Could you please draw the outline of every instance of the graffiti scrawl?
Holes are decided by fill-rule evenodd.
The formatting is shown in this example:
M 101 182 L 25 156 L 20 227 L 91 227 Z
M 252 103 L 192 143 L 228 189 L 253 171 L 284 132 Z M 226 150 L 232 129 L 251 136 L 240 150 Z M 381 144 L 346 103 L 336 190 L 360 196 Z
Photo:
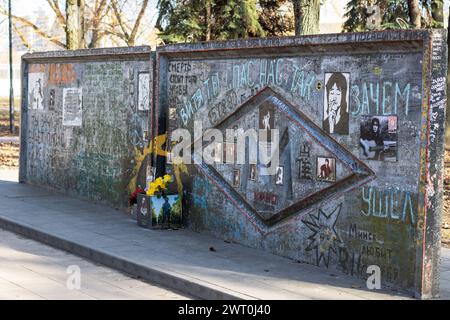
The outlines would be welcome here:
M 330 212 L 328 214 L 321 209 L 319 209 L 317 216 L 313 214 L 309 214 L 309 220 L 303 221 L 308 228 L 313 232 L 308 238 L 310 242 L 308 246 L 305 250 L 310 251 L 315 250 L 316 252 L 317 265 L 320 266 L 322 259 L 326 267 L 328 267 L 331 251 L 336 255 L 338 252 L 338 244 L 342 242 L 335 228 L 336 223 L 342 207 L 341 203 Z

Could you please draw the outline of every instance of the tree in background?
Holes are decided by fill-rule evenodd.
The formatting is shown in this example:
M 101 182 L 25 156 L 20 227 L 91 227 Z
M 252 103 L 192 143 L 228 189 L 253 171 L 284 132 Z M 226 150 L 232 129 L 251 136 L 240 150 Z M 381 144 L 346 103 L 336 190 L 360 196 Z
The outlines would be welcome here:
M 256 0 L 180 0 L 176 1 L 168 0 L 158 0 L 159 15 L 157 21 L 156 26 L 161 32 L 160 37 L 166 42 L 185 42 L 234 39 L 260 36 L 264 36 L 265 33 L 259 21 L 259 16 L 256 7 Z
M 295 20 L 295 35 L 304 35 L 315 34 L 319 33 L 320 13 L 321 0 L 292 0 L 293 4 Z
M 206 40 L 206 11 L 211 12 L 213 4 L 208 0 L 209 8 L 206 10 L 205 4 L 205 0 L 183 0 L 179 1 L 165 0 L 159 0 L 157 5 L 159 10 L 159 14 L 157 19 L 156 26 L 161 31 L 160 36 L 166 43 L 172 43 L 194 41 L 202 41 Z M 207 19 L 212 19 L 211 16 Z
M 434 28 L 443 28 L 444 26 L 444 0 L 433 0 L 435 1 L 430 1 L 429 7 L 431 12 L 431 27 Z
M 57 25 L 62 32 L 62 36 L 55 36 L 32 21 L 25 17 L 13 15 L 13 26 L 15 31 L 23 43 L 28 49 L 32 49 L 33 45 L 27 38 L 25 30 L 29 29 L 36 35 L 57 46 L 64 49 L 96 48 L 102 46 L 102 40 L 107 39 L 117 45 L 125 45 L 132 46 L 136 44 L 136 40 L 142 35 L 144 17 L 148 9 L 148 0 L 135 1 L 121 0 L 45 0 L 51 10 L 54 14 Z M 4 7 L 0 5 L 0 14 L 7 15 L 7 12 Z
M 86 47 L 85 38 L 85 26 L 84 22 L 85 10 L 85 0 L 66 0 L 66 21 L 65 25 L 66 41 L 66 45 L 68 49 L 82 49 Z
M 377 12 L 381 14 L 381 19 L 380 24 L 377 29 L 405 29 L 410 28 L 414 29 L 423 28 L 442 28 L 444 25 L 443 0 L 353 0 L 349 0 L 346 7 L 345 22 L 343 27 L 343 31 L 352 32 L 374 30 L 367 25 L 372 15 L 376 13 L 368 10 L 373 6 L 378 6 Z
M 259 9 L 259 17 L 258 21 L 265 32 L 267 36 L 289 36 L 294 35 L 295 31 L 294 26 L 294 22 L 293 5 L 292 1 L 288 0 L 258 0 Z

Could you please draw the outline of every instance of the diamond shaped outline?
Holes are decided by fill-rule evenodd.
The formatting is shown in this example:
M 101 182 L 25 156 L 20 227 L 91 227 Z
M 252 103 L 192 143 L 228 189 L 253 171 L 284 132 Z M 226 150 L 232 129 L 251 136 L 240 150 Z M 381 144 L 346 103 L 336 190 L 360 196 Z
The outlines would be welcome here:
M 254 108 L 258 108 L 265 100 L 274 105 L 275 109 L 281 112 L 291 121 L 308 133 L 313 140 L 331 153 L 347 167 L 351 170 L 350 175 L 333 183 L 328 187 L 319 190 L 310 195 L 295 202 L 289 206 L 278 211 L 268 219 L 264 219 L 258 212 L 234 187 L 230 185 L 216 169 L 211 165 L 205 163 L 199 159 L 197 154 L 193 153 L 194 163 L 198 170 L 204 174 L 260 231 L 293 217 L 310 208 L 321 201 L 329 199 L 338 194 L 343 194 L 368 183 L 375 178 L 375 174 L 364 162 L 359 159 L 300 111 L 296 109 L 279 94 L 270 87 L 266 86 L 238 107 L 229 115 L 213 128 L 221 130 L 228 128 L 227 124 L 232 123 L 235 119 L 239 119 L 241 115 L 247 113 L 245 109 Z M 255 100 L 260 102 L 254 104 Z M 322 142 L 319 140 L 323 138 Z

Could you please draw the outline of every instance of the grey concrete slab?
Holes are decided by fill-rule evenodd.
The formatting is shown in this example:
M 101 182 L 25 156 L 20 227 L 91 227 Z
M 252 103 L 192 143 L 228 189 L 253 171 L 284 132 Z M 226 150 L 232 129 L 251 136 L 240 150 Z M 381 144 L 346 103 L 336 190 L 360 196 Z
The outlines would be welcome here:
M 204 298 L 277 299 L 404 299 L 410 296 L 397 292 L 393 292 L 388 289 L 376 292 L 365 289 L 365 281 L 331 271 L 327 275 L 322 268 L 303 264 L 262 251 L 223 241 L 206 234 L 199 234 L 185 229 L 174 231 L 144 229 L 137 226 L 135 221 L 125 214 L 109 207 L 93 204 L 90 210 L 88 202 L 73 198 L 66 202 L 74 206 L 71 210 L 51 206 L 53 196 L 33 197 L 33 205 L 40 208 L 47 207 L 47 211 L 39 209 L 38 214 L 22 208 L 31 205 L 17 197 L 6 196 L 6 189 L 14 189 L 16 194 L 26 196 L 34 192 L 36 188 L 25 185 L 2 183 L 0 187 L 0 202 L 6 204 L 0 211 L 0 227 L 8 229 L 68 251 L 94 262 L 86 262 L 82 259 L 72 256 L 69 260 L 63 255 L 49 257 L 52 252 L 44 252 L 46 259 L 56 264 L 71 263 L 82 263 L 82 268 L 101 277 L 102 281 L 113 281 L 120 290 L 134 285 L 133 281 L 116 284 L 124 280 L 113 273 L 102 271 L 98 263 L 177 290 L 193 296 Z M 89 292 L 100 291 L 101 284 L 89 281 L 87 295 L 97 297 Z M 35 269 L 48 274 L 47 265 L 37 265 Z M 449 253 L 443 249 L 443 258 Z M 115 298 L 114 289 L 109 296 Z M 216 252 L 208 250 L 212 245 Z M 60 197 L 56 192 L 54 197 Z
M 44 245 L 35 241 L 23 238 L 17 235 L 0 229 L 0 278 L 0 299 L 15 299 L 86 300 L 100 299 L 104 300 L 117 299 L 187 299 L 187 297 L 148 283 L 134 279 L 129 276 L 116 271 Z M 67 287 L 68 274 L 67 268 L 74 265 L 78 266 L 80 270 L 81 289 L 77 290 L 72 290 Z

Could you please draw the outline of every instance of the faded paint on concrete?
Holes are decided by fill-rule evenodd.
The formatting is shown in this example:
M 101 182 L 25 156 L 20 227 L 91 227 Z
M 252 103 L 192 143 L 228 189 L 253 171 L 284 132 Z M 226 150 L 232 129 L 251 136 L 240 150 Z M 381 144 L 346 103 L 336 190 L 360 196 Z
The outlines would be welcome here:
M 191 228 L 209 232 L 219 237 L 362 278 L 367 278 L 367 266 L 378 265 L 381 269 L 382 281 L 409 290 L 422 298 L 438 294 L 439 226 L 442 198 L 442 141 L 446 97 L 445 86 L 447 49 L 445 32 L 401 32 L 397 31 L 293 38 L 257 39 L 159 47 L 157 51 L 159 133 L 185 127 L 193 133 L 195 120 L 205 128 L 216 128 L 225 133 L 226 128 L 260 129 L 261 112 L 268 113 L 265 104 L 272 105 L 275 128 L 279 129 L 281 135 L 280 159 L 285 181 L 277 184 L 275 177 L 251 176 L 251 165 L 191 165 L 185 183 L 189 196 L 187 212 Z M 330 129 L 327 83 L 333 73 L 338 73 L 347 80 L 345 89 L 340 88 L 348 113 L 341 112 L 341 117 L 348 118 L 348 127 L 335 125 L 336 131 Z M 377 152 L 375 145 L 363 148 L 369 141 L 370 131 L 376 121 L 384 130 L 384 152 Z M 319 178 L 324 158 L 335 163 L 335 177 L 327 181 Z M 258 162 L 256 171 L 263 170 Z
M 48 53 L 23 56 L 23 64 L 25 85 L 23 89 L 25 97 L 22 108 L 23 114 L 21 180 L 31 184 L 44 185 L 96 200 L 108 202 L 116 206 L 125 207 L 128 196 L 128 183 L 135 177 L 135 184 L 145 185 L 145 167 L 148 161 L 141 161 L 136 169 L 136 158 L 142 153 L 149 140 L 149 124 L 152 90 L 148 76 L 146 86 L 141 83 L 143 74 L 151 75 L 152 71 L 150 56 L 150 48 L 145 47 L 125 50 L 121 49 L 111 50 L 76 51 L 72 53 Z

